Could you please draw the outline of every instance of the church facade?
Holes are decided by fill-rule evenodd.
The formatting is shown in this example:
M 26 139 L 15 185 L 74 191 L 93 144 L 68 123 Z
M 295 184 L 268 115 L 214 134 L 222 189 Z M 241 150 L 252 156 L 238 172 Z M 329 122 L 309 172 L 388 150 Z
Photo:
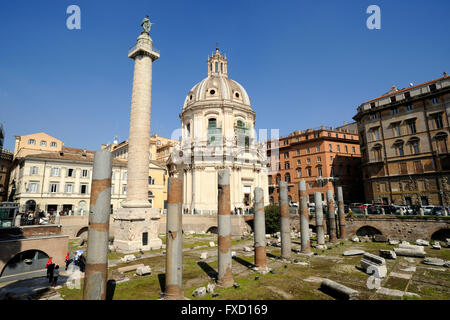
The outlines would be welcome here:
M 247 212 L 253 205 L 253 194 L 255 187 L 261 187 L 264 191 L 264 203 L 269 204 L 268 199 L 267 160 L 265 144 L 257 142 L 254 126 L 255 122 L 255 113 L 251 106 L 249 97 L 245 89 L 237 82 L 228 78 L 228 65 L 227 58 L 216 48 L 215 54 L 208 58 L 208 77 L 197 84 L 188 92 L 180 115 L 182 133 L 181 144 L 174 149 L 169 159 L 168 164 L 170 174 L 182 178 L 183 182 L 183 212 L 194 214 L 217 214 L 218 184 L 218 170 L 230 168 L 231 209 L 233 213 L 240 214 Z

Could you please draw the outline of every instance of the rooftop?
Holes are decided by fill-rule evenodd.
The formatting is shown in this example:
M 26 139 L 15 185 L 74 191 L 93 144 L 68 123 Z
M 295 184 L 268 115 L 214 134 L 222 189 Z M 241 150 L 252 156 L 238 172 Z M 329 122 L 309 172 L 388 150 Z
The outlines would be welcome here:
M 401 89 L 397 89 L 395 86 L 392 86 L 392 89 L 388 92 L 383 95 L 365 102 L 363 103 L 368 103 L 384 98 L 400 93 L 413 89 L 431 84 L 433 83 L 444 79 L 450 77 L 446 72 L 444 72 L 442 77 L 432 80 L 416 85 Z

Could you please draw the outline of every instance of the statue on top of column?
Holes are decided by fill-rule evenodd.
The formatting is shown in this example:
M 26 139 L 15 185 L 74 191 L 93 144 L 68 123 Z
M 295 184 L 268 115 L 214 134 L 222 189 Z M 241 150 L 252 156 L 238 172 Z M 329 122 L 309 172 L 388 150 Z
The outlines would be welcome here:
M 149 33 L 151 28 L 152 24 L 148 18 L 148 15 L 142 20 L 141 25 L 142 26 L 144 30 L 141 32 L 144 32 Z

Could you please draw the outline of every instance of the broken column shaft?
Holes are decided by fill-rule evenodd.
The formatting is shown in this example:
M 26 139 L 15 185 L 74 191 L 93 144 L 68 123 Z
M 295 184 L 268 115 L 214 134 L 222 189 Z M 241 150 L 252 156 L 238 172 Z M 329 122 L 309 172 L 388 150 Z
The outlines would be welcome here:
M 344 206 L 343 194 L 343 190 L 341 186 L 340 186 L 338 187 L 337 188 L 338 208 L 339 232 L 339 238 L 342 239 L 347 239 L 346 226 L 346 220 Z
M 218 175 L 218 282 L 217 280 L 218 285 L 225 288 L 232 286 L 234 282 L 232 274 L 232 264 L 231 245 L 232 241 L 231 230 L 231 216 L 230 193 L 230 172 L 228 168 L 223 170 L 219 170 Z
M 266 268 L 266 254 L 265 231 L 265 218 L 264 207 L 263 188 L 256 187 L 254 191 L 255 206 L 254 227 L 255 254 L 255 266 L 258 268 Z
M 320 192 L 316 192 L 314 193 L 315 199 L 315 209 L 316 229 L 317 241 L 318 245 L 323 245 L 325 244 L 324 233 L 324 225 L 323 212 L 322 197 Z
M 327 198 L 328 214 L 329 234 L 329 239 L 332 243 L 337 241 L 336 230 L 335 206 L 334 199 L 333 191 L 328 189 L 327 194 Z
M 168 180 L 167 207 L 166 240 L 166 263 L 165 286 L 165 294 L 168 298 L 179 299 L 183 299 L 182 284 L 182 204 L 182 181 L 180 178 L 170 177 Z
M 86 263 L 83 296 L 84 300 L 106 300 L 106 290 L 108 271 L 108 249 L 109 227 L 111 204 L 111 186 L 112 164 L 112 154 L 107 150 L 100 150 L 95 152 L 92 179 L 90 203 Z
M 305 180 L 301 180 L 298 184 L 299 189 L 300 207 L 300 219 L 301 241 L 301 253 L 310 253 L 311 251 L 310 245 L 309 228 L 309 214 L 308 209 L 307 198 L 306 185 Z
M 280 205 L 281 227 L 281 259 L 289 259 L 291 256 L 291 249 L 290 224 L 290 220 L 288 206 L 288 196 L 287 198 L 288 191 L 287 182 L 283 181 L 279 181 L 280 197 Z

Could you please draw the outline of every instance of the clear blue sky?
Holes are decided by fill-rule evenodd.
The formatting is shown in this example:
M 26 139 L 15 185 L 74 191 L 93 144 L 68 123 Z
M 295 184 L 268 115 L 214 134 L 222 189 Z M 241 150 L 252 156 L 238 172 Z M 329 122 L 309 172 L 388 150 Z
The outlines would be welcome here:
M 102 1 L 61 0 L 57 1 L 1 1 L 0 6 L 0 120 L 4 125 L 6 133 L 5 148 L 13 150 L 14 136 L 44 131 L 64 141 L 65 145 L 96 150 L 103 143 L 111 142 L 116 133 L 120 140 L 128 138 L 133 62 L 127 55 L 128 49 L 134 44 L 141 29 L 139 25 L 146 13 L 154 23 L 151 33 L 155 46 L 161 50 L 161 58 L 154 63 L 153 74 L 151 132 L 168 137 L 180 124 L 179 116 L 187 91 L 207 75 L 206 59 L 218 43 L 229 59 L 229 76 L 242 84 L 251 98 L 256 115 L 257 128 L 279 128 L 282 136 L 296 130 L 317 127 L 321 125 L 337 126 L 353 117 L 359 104 L 384 93 L 394 84 L 401 88 L 440 77 L 443 71 L 450 72 L 449 12 L 450 1 L 401 0 L 263 1 L 249 0 L 209 1 L 205 0 L 179 1 Z M 371 3 L 381 7 L 381 30 L 367 30 L 366 25 L 366 9 Z M 72 3 L 81 7 L 81 30 L 67 30 L 66 25 L 66 9 Z

